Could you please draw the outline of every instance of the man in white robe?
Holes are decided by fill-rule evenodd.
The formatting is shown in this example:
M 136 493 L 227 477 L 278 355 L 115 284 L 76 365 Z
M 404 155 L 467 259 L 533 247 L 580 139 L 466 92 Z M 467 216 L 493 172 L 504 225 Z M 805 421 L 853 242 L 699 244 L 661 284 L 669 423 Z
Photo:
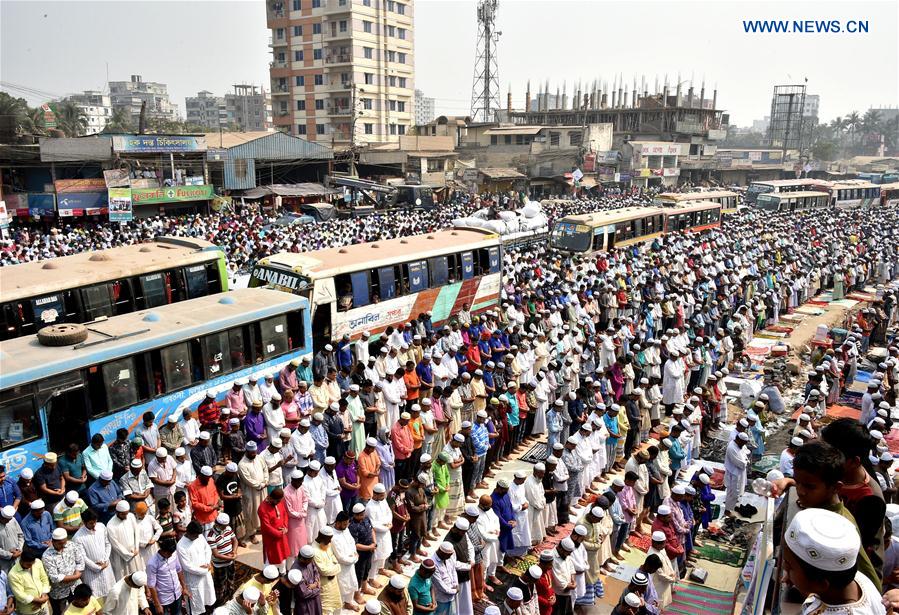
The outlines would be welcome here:
M 529 521 L 529 505 L 524 484 L 527 477 L 525 471 L 517 471 L 514 475 L 514 480 L 509 486 L 509 496 L 512 509 L 515 515 L 516 525 L 512 530 L 514 548 L 510 553 L 516 556 L 524 555 L 531 546 L 531 533 Z
M 142 560 L 139 554 L 140 534 L 136 517 L 130 512 L 130 506 L 127 501 L 121 499 L 116 506 L 116 515 L 107 523 L 107 531 L 112 550 L 111 564 L 115 577 L 119 579 L 134 572 L 144 568 Z
M 670 559 L 665 550 L 665 546 L 666 538 L 664 532 L 656 531 L 652 533 L 652 542 L 651 547 L 647 550 L 647 555 L 657 555 L 661 561 L 662 566 L 657 572 L 652 574 L 652 582 L 658 596 L 658 602 L 659 612 L 663 612 L 666 607 L 672 602 L 672 588 L 679 578 Z
M 270 399 L 265 405 L 263 409 L 263 415 L 266 427 L 267 439 L 270 441 L 280 436 L 280 430 L 285 427 L 286 423 L 285 415 L 281 407 L 281 395 L 275 391 L 272 395 Z
M 377 483 L 373 489 L 373 496 L 366 506 L 366 512 L 375 532 L 376 548 L 373 555 L 372 568 L 372 575 L 382 570 L 387 559 L 393 551 L 392 537 L 390 532 L 393 521 L 393 514 L 386 500 L 386 487 L 381 483 Z
M 16 510 L 10 505 L 6 505 L 0 512 L 2 516 L 2 520 L 0 520 L 0 571 L 7 572 L 12 568 L 23 549 L 24 545 L 24 535 L 18 522 L 15 518 Z
M 355 565 L 359 558 L 359 554 L 356 548 L 355 540 L 348 529 L 349 517 L 345 512 L 339 513 L 334 525 L 334 535 L 331 542 L 331 548 L 340 566 L 340 572 L 337 578 L 344 609 L 356 610 L 363 601 L 358 580 L 355 571 Z
M 740 497 L 744 492 L 747 478 L 746 469 L 749 458 L 746 446 L 750 436 L 745 432 L 739 432 L 736 438 L 727 444 L 725 456 L 725 477 L 724 481 L 725 491 L 725 514 L 731 517 Z
M 242 503 L 244 532 L 244 538 L 250 538 L 255 543 L 259 542 L 256 535 L 259 529 L 259 519 L 256 512 L 265 497 L 269 479 L 269 472 L 268 467 L 264 460 L 257 455 L 258 447 L 255 442 L 249 441 L 246 445 L 245 455 L 238 464 L 238 472 L 241 482 Z
M 496 576 L 496 569 L 501 561 L 501 555 L 499 547 L 500 521 L 496 514 L 492 509 L 492 498 L 488 495 L 483 495 L 478 502 L 479 514 L 476 524 L 485 542 L 482 552 L 482 562 L 488 582 L 497 585 L 501 583 Z
M 96 597 L 103 598 L 109 593 L 116 581 L 110 562 L 111 556 L 111 544 L 108 538 L 106 526 L 98 521 L 96 513 L 89 510 L 82 515 L 83 524 L 73 536 L 73 541 L 81 546 L 85 554 L 85 569 L 82 574 L 81 581 L 89 586 Z
M 317 461 L 311 461 L 303 481 L 302 489 L 305 493 L 307 501 L 307 515 L 306 519 L 307 529 L 307 537 L 317 537 L 321 528 L 327 525 L 327 519 L 325 511 L 326 497 L 325 483 L 320 475 L 322 465 Z
M 336 462 L 335 458 L 330 456 L 325 458 L 324 463 L 324 467 L 320 473 L 319 477 L 322 481 L 324 485 L 326 498 L 325 503 L 325 513 L 328 525 L 333 524 L 338 513 L 343 508 L 340 495 L 341 488 L 335 472 Z
M 524 487 L 525 495 L 528 505 L 528 522 L 530 529 L 532 546 L 541 543 L 546 536 L 545 515 L 545 509 L 547 505 L 544 488 L 542 483 L 545 472 L 545 466 L 542 462 L 534 465 L 533 473 L 525 481 Z
M 684 375 L 684 364 L 680 359 L 677 351 L 672 350 L 670 357 L 664 366 L 663 375 L 663 388 L 662 392 L 663 396 L 662 403 L 669 407 L 675 404 L 683 403 L 685 386 Z
M 103 615 L 137 615 L 141 613 L 149 612 L 149 604 L 147 600 L 145 588 L 147 581 L 147 574 L 143 571 L 137 571 L 127 576 L 119 579 L 108 593 L 104 602 L 102 611 Z
M 191 595 L 189 602 L 189 615 L 203 615 L 207 609 L 213 606 L 216 601 L 216 590 L 211 572 L 212 564 L 212 551 L 202 533 L 202 527 L 197 521 L 192 521 L 188 526 L 185 534 L 177 543 L 177 554 L 183 570 L 184 581 Z

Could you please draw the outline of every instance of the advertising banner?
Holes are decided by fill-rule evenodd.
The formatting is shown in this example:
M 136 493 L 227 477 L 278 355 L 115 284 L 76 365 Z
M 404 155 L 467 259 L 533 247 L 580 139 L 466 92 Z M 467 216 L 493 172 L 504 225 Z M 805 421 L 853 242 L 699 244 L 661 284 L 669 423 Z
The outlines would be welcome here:
M 92 178 L 88 179 L 73 179 L 55 180 L 54 185 L 57 194 L 64 193 L 105 192 L 107 187 L 105 180 L 101 178 Z
M 127 222 L 133 220 L 132 197 L 131 188 L 110 188 L 108 191 L 108 202 L 109 220 L 113 222 Z
M 135 205 L 157 204 L 203 200 L 209 200 L 214 198 L 214 190 L 212 185 L 201 185 L 197 186 L 179 186 L 152 188 L 131 188 L 131 202 Z
M 113 151 L 124 153 L 173 153 L 196 152 L 205 152 L 207 148 L 204 136 L 177 136 L 155 135 L 124 135 L 113 137 Z

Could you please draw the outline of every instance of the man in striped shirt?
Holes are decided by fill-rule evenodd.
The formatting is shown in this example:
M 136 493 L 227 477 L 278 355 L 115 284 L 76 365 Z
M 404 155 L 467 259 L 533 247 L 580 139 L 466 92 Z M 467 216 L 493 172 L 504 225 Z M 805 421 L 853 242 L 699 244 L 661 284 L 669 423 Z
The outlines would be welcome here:
M 230 517 L 225 513 L 219 513 L 212 528 L 206 533 L 206 539 L 212 552 L 213 576 L 218 595 L 227 597 L 232 595 L 234 588 L 234 563 L 238 541 L 230 525 Z

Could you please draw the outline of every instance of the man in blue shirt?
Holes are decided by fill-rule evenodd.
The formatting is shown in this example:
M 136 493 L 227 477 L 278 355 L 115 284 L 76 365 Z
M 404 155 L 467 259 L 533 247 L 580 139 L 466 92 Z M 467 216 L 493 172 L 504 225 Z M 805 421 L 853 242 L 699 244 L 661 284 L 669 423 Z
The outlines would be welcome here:
M 52 516 L 46 509 L 44 501 L 41 499 L 33 500 L 30 505 L 31 513 L 22 519 L 21 528 L 23 532 L 26 546 L 35 550 L 39 555 L 43 555 L 44 551 L 49 547 L 52 537 L 52 533 L 55 528 L 53 523 Z
M 430 397 L 434 386 L 433 369 L 431 362 L 431 352 L 425 351 L 421 360 L 416 367 L 416 373 L 420 381 L 419 396 L 421 398 Z
M 7 480 L 7 474 L 5 465 L 0 465 L 0 508 L 7 506 L 12 506 L 17 509 L 22 496 L 21 492 L 17 485 L 14 481 Z
M 337 345 L 337 364 L 339 368 L 344 369 L 348 372 L 352 371 L 353 365 L 352 347 L 350 341 L 350 334 L 344 334 Z
M 181 612 L 180 603 L 181 598 L 186 589 L 183 573 L 179 558 L 175 556 L 176 545 L 173 539 L 166 538 L 159 541 L 159 549 L 146 564 L 147 580 L 147 587 L 150 591 L 153 603 L 156 607 L 158 613 L 164 613 L 168 615 L 176 615 Z
M 123 498 L 123 493 L 119 485 L 113 481 L 113 472 L 106 470 L 100 473 L 99 480 L 89 487 L 86 494 L 87 502 L 91 508 L 95 509 L 102 523 L 107 523 L 115 513 L 116 504 Z
M 470 491 L 481 488 L 486 488 L 486 484 L 483 480 L 487 453 L 490 447 L 489 434 L 489 430 L 486 423 L 488 416 L 487 411 L 481 410 L 477 412 L 474 425 L 472 427 L 471 436 L 474 452 L 476 457 L 473 463 L 473 468 Z

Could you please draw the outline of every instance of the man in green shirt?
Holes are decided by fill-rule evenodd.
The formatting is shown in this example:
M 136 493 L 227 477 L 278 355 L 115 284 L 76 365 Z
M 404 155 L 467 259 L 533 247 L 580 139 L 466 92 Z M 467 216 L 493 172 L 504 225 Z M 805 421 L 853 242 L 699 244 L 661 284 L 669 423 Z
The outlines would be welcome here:
M 435 519 L 440 520 L 440 527 L 446 530 L 445 525 L 444 513 L 448 507 L 449 503 L 449 495 L 448 491 L 450 479 L 450 470 L 448 464 L 450 457 L 445 451 L 441 451 L 437 457 L 437 460 L 432 469 L 433 481 L 434 487 L 436 491 L 434 497 Z
M 410 598 L 412 602 L 413 611 L 413 615 L 425 615 L 431 613 L 436 610 L 436 602 L 432 585 L 431 578 L 435 571 L 435 564 L 433 560 L 429 558 L 424 560 L 410 580 L 407 589 Z

